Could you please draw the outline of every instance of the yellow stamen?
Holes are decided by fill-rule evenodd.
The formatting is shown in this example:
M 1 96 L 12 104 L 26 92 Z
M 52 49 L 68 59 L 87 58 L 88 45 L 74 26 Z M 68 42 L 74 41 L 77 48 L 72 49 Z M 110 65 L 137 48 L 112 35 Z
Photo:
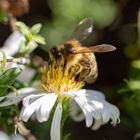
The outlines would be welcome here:
M 63 69 L 65 68 L 61 66 L 55 67 L 52 65 L 51 64 L 47 70 L 46 67 L 42 67 L 41 70 L 42 75 L 41 80 L 39 85 L 41 89 L 47 91 L 49 93 L 53 93 L 55 92 L 57 94 L 61 94 L 65 92 L 71 91 L 75 91 L 82 88 L 84 86 L 84 82 L 78 81 L 75 80 L 75 74 L 74 70 L 71 69 L 71 70 L 67 68 Z

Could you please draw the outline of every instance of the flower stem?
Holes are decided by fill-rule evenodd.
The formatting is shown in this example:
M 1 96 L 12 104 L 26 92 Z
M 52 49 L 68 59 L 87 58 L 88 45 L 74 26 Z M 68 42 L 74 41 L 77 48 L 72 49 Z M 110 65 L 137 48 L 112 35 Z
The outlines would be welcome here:
M 61 140 L 63 140 L 63 130 L 65 122 L 69 115 L 69 107 L 70 99 L 69 98 L 65 98 L 63 101 L 63 111 L 61 125 L 61 131 L 60 129 L 61 135 Z

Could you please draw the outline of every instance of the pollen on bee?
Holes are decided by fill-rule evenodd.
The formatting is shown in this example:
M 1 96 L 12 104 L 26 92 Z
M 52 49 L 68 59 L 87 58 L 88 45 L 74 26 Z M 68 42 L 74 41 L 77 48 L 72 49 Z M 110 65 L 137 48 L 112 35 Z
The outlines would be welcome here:
M 52 93 L 56 92 L 55 93 L 59 94 L 70 91 L 75 91 L 82 88 L 84 86 L 84 82 L 80 81 L 76 81 L 75 78 L 75 71 L 73 69 L 65 68 L 62 66 L 55 67 L 54 65 L 50 65 L 48 68 L 44 67 L 41 68 L 41 80 L 39 84 L 40 89 L 49 92 L 47 93 Z

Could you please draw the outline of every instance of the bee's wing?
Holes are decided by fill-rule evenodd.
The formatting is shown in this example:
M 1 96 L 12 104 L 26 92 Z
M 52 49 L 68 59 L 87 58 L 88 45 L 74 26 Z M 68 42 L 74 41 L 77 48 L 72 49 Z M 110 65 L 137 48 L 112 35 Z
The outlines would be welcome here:
M 91 34 L 93 26 L 93 20 L 91 18 L 87 18 L 85 19 L 84 19 L 81 21 L 80 22 L 77 26 L 73 34 L 72 38 L 74 38 L 79 41 L 81 41 L 85 39 Z
M 75 54 L 80 53 L 92 53 L 90 52 L 97 53 L 101 53 L 114 51 L 116 48 L 114 46 L 107 44 L 100 44 L 102 45 L 98 45 L 92 46 L 88 48 L 84 47 L 78 50 L 76 50 L 73 52 L 71 52 Z
M 88 48 L 93 52 L 98 53 L 110 52 L 116 50 L 116 49 L 117 48 L 112 45 L 106 44 L 102 44 L 100 45 L 96 45 Z

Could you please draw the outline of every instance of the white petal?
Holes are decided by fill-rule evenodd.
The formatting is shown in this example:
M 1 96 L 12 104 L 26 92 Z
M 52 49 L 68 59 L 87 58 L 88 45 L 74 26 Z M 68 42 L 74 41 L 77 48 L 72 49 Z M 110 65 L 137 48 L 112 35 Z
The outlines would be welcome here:
M 10 94 L 6 96 L 0 97 L 0 107 L 8 106 L 14 104 L 18 103 L 19 102 L 25 97 L 31 94 L 37 94 L 38 92 L 38 90 L 34 88 L 23 88 L 19 90 L 18 91 L 18 96 L 16 93 L 10 92 Z
M 7 54 L 11 56 L 12 56 L 18 52 L 19 50 L 19 45 L 22 40 L 25 40 L 24 36 L 19 32 L 17 31 L 18 32 L 13 32 L 8 38 L 5 42 L 2 48 L 6 53 Z
M 36 111 L 36 114 L 38 121 L 43 122 L 43 121 L 47 121 L 50 115 L 50 113 L 56 101 L 58 95 L 54 94 L 56 93 L 53 93 L 45 95 L 43 100 L 42 101 L 41 105 L 40 106 Z
M 95 119 L 94 124 L 91 128 L 92 130 L 96 130 L 100 128 L 102 124 L 103 125 L 104 124 L 102 120 L 103 119 L 98 119 L 100 120 L 96 120 Z
M 39 98 L 43 96 L 44 96 L 46 95 L 41 93 L 39 94 L 33 94 L 29 95 L 23 99 L 23 106 L 26 107 L 30 105 L 32 103 Z
M 25 138 L 20 135 L 14 135 L 13 133 L 10 137 L 11 139 L 9 140 L 25 140 Z
M 22 66 L 21 68 L 17 63 L 11 62 L 7 62 L 4 69 L 5 71 L 11 68 L 20 67 L 22 70 Z
M 119 109 L 115 106 L 108 102 L 106 102 L 106 105 L 110 114 L 110 117 L 112 121 L 111 122 L 112 125 L 114 126 L 118 123 L 120 122 L 120 117 L 119 119 L 120 114 Z
M 25 67 L 23 71 L 21 73 L 17 78 L 18 81 L 22 83 L 25 82 L 25 83 L 29 83 L 35 74 L 35 70 L 31 68 L 27 67 Z
M 96 95 L 94 100 L 94 90 L 89 96 L 88 90 L 87 93 L 87 97 L 89 101 L 88 101 L 90 105 L 94 107 L 99 113 L 100 111 L 100 113 L 102 120 L 98 120 L 95 120 L 95 123 L 96 123 L 96 121 L 98 122 L 98 125 L 98 126 L 102 125 L 106 123 L 111 119 L 113 121 L 111 122 L 114 126 L 115 125 L 119 122 L 119 118 L 120 114 L 119 109 L 115 106 L 106 101 L 105 99 L 101 98 L 97 98 L 97 95 Z M 101 123 L 102 121 L 102 124 L 99 124 L 99 122 Z M 100 94 L 102 94 L 101 91 Z M 97 124 L 95 124 L 96 126 Z
M 60 128 L 61 124 L 62 112 L 62 104 L 60 103 L 58 103 L 57 107 L 56 107 L 52 122 L 51 129 L 51 140 L 60 140 Z
M 86 120 L 86 126 L 89 127 L 91 126 L 93 122 L 93 118 L 91 114 L 92 114 L 92 110 L 91 109 L 87 103 L 87 99 L 85 95 L 86 90 L 80 90 L 75 92 L 69 93 L 64 94 L 68 96 L 69 96 L 74 100 L 75 100 L 78 105 L 79 105 L 83 112 L 85 116 Z
M 103 93 L 99 91 L 95 90 L 92 90 L 88 89 L 87 91 L 86 89 L 86 94 L 90 95 L 90 98 L 97 99 L 105 99 L 105 97 Z
M 83 121 L 84 119 L 85 118 L 81 108 L 77 105 L 77 103 L 72 100 L 71 99 L 70 108 L 70 115 L 73 120 L 79 122 L 79 121 Z
M 85 116 L 86 122 L 86 126 L 89 127 L 92 125 L 93 121 L 92 114 L 91 109 L 90 111 L 87 107 L 86 109 L 87 103 L 82 102 L 81 98 L 76 97 L 72 99 L 75 100 L 77 103 L 81 108 Z
M 102 113 L 102 119 L 104 123 L 107 123 L 110 119 L 111 118 L 110 113 L 107 107 L 106 109 L 104 106 L 104 109 Z
M 86 126 L 89 127 L 93 124 L 93 118 L 95 123 L 92 129 L 96 129 L 100 127 L 102 125 L 106 123 L 110 120 L 112 120 L 111 123 L 113 125 L 115 125 L 120 121 L 119 118 L 120 113 L 118 108 L 115 106 L 106 101 L 104 96 L 101 92 L 92 90 L 87 90 L 87 92 L 84 92 L 84 90 L 81 90 L 77 92 L 65 93 L 65 95 L 70 96 L 80 107 L 84 114 L 86 123 Z
M 23 88 L 19 90 L 18 89 L 18 94 L 21 95 L 27 95 L 36 94 L 40 92 L 35 88 L 31 87 L 26 87 L 28 88 Z
M 7 134 L 1 131 L 0 132 L 0 139 L 3 140 L 10 140 L 10 139 Z
M 26 106 L 24 106 L 24 108 L 22 110 L 19 118 L 24 121 L 27 122 L 25 121 L 29 121 L 28 120 L 31 116 L 40 106 L 42 102 L 45 95 L 40 97 L 39 97 L 34 101 L 29 104 L 28 105 L 29 99 L 28 97 L 24 98 L 23 103 L 24 104 L 26 104 Z M 27 103 L 24 103 L 25 102 Z

